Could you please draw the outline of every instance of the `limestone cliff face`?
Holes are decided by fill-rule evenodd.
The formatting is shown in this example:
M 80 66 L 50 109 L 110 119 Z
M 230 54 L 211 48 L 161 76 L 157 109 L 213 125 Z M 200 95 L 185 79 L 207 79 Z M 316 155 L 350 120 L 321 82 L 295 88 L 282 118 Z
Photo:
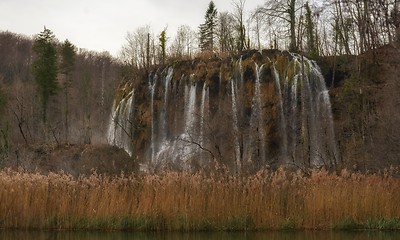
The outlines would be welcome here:
M 330 100 L 323 77 L 316 63 L 298 55 L 274 50 L 250 51 L 236 58 L 216 58 L 177 62 L 171 65 L 153 69 L 147 76 L 139 77 L 134 81 L 121 84 L 117 92 L 108 137 L 109 143 L 123 148 L 139 162 L 154 170 L 172 169 L 194 171 L 199 169 L 210 170 L 222 165 L 226 166 L 230 171 L 238 173 L 255 171 L 263 167 L 285 165 L 302 167 L 323 166 L 333 167 L 340 162 L 340 156 L 336 144 Z
M 388 45 L 358 56 L 348 56 L 326 59 L 320 62 L 327 82 L 331 83 L 332 76 L 335 84 L 330 89 L 336 134 L 343 159 L 343 167 L 354 168 L 358 170 L 375 170 L 399 165 L 400 161 L 400 54 L 399 48 L 393 45 Z

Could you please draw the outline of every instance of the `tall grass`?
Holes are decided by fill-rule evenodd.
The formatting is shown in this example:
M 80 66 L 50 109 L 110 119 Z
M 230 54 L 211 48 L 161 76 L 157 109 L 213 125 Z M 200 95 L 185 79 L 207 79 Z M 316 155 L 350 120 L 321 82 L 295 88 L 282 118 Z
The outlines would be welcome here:
M 381 175 L 352 173 L 345 170 L 338 174 L 322 170 L 312 171 L 310 176 L 281 170 L 275 171 L 261 171 L 252 176 L 242 177 L 225 174 L 210 175 L 170 172 L 162 175 L 126 176 L 111 178 L 94 174 L 89 177 L 74 178 L 64 174 L 54 174 L 44 175 L 4 170 L 0 174 L 0 228 L 39 229 L 96 229 L 111 230 L 120 229 L 143 230 L 251 230 L 274 229 L 312 229 L 351 228 L 400 229 L 400 179 L 386 173 Z

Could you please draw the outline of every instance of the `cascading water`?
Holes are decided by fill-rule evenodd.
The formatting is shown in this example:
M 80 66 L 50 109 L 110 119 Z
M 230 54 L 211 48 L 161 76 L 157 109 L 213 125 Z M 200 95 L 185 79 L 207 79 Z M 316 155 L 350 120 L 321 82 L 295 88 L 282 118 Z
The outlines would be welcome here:
M 273 64 L 272 68 L 276 89 L 278 95 L 279 107 L 279 115 L 281 130 L 282 141 L 281 148 L 282 148 L 281 152 L 281 156 L 284 160 L 284 161 L 288 159 L 287 152 L 288 154 L 287 143 L 287 137 L 286 124 L 287 124 L 284 113 L 283 100 L 284 97 L 287 97 L 282 95 L 281 87 L 281 83 L 279 75 L 274 64 Z M 288 78 L 285 78 L 287 82 Z M 287 85 L 287 84 L 285 81 L 285 85 Z
M 200 139 L 199 143 L 201 148 L 205 148 L 207 143 L 207 139 L 205 137 L 205 133 L 206 129 L 205 128 L 205 124 L 208 123 L 209 119 L 209 101 L 208 103 L 209 95 L 207 85 L 204 83 L 203 85 L 201 103 L 200 110 L 201 108 L 200 117 Z M 206 153 L 201 152 L 201 163 L 204 165 L 206 161 L 204 155 Z
M 107 141 L 110 145 L 114 145 L 119 147 L 125 149 L 128 154 L 132 156 L 132 124 L 131 119 L 134 119 L 133 112 L 133 108 L 132 108 L 134 100 L 134 89 L 127 83 L 122 90 L 123 95 L 113 111 L 112 112 L 109 127 L 107 133 Z
M 255 91 L 252 102 L 250 124 L 249 139 L 247 149 L 248 153 L 247 154 L 247 158 L 249 161 L 253 161 L 258 158 L 261 162 L 261 163 L 265 163 L 266 157 L 265 137 L 263 123 L 263 115 L 261 103 L 261 92 L 260 73 L 263 68 L 263 64 L 260 68 L 256 63 L 255 65 Z
M 184 132 L 179 140 L 185 142 L 180 156 L 183 161 L 186 169 L 188 166 L 188 161 L 196 151 L 198 147 L 193 144 L 199 144 L 199 138 L 197 134 L 198 128 L 196 124 L 197 123 L 196 108 L 196 85 L 191 83 L 190 87 L 189 96 L 185 110 L 185 123 Z
M 134 90 L 128 91 L 115 105 L 111 120 L 127 119 L 127 123 L 140 125 L 129 136 L 131 146 L 135 133 L 138 139 L 135 143 L 141 147 L 132 147 L 125 143 L 128 139 L 118 127 L 126 123 L 110 121 L 108 142 L 128 150 L 131 155 L 134 148 L 138 151 L 137 155 L 142 157 L 144 164 L 147 155 L 149 167 L 156 170 L 167 169 L 175 169 L 192 171 L 201 168 L 207 168 L 210 163 L 217 162 L 228 166 L 238 173 L 248 170 L 256 170 L 266 165 L 280 165 L 285 164 L 310 167 L 335 164 L 339 158 L 334 133 L 333 120 L 328 91 L 321 73 L 316 63 L 296 54 L 263 51 L 254 53 L 254 58 L 243 56 L 231 64 L 217 60 L 209 66 L 200 61 L 166 68 L 149 76 L 147 94 L 140 94 L 141 99 L 134 101 Z M 126 110 L 137 109 L 139 115 Z M 147 100 L 142 96 L 148 96 Z
M 155 92 L 157 83 L 158 76 L 156 75 L 154 75 L 153 79 L 149 78 L 149 86 L 151 97 L 151 101 L 150 105 L 151 113 L 150 111 L 151 117 L 151 134 L 150 159 L 150 163 L 154 165 L 155 163 L 154 158 L 156 150 L 156 141 L 155 137 L 156 123 L 157 123 L 155 114 L 154 105 Z
M 242 172 L 241 171 L 242 166 L 241 161 L 241 155 L 239 139 L 239 135 L 238 120 L 237 118 L 238 114 L 237 107 L 236 94 L 237 90 L 234 83 L 234 81 L 232 78 L 231 83 L 231 87 L 232 107 L 233 124 L 234 138 L 234 144 L 235 152 L 236 168 L 238 173 Z
M 167 130 L 168 122 L 168 112 L 167 110 L 168 104 L 169 88 L 170 84 L 173 74 L 173 68 L 171 67 L 169 67 L 167 71 L 168 71 L 164 82 L 165 83 L 164 90 L 164 94 L 163 99 L 162 105 L 163 103 L 162 108 L 160 112 L 160 119 L 164 119 L 164 121 L 160 121 L 161 142 L 163 142 L 167 140 L 167 136 L 168 128 Z

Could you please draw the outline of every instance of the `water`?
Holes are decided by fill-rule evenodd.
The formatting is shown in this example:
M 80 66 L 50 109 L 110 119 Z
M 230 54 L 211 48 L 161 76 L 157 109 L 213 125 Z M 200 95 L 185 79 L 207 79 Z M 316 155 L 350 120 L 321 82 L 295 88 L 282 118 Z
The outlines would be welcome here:
M 163 142 L 167 140 L 167 136 L 168 128 L 167 130 L 168 122 L 168 110 L 167 112 L 168 104 L 168 99 L 170 88 L 169 90 L 170 83 L 172 79 L 173 73 L 173 68 L 171 67 L 169 67 L 167 71 L 169 71 L 168 72 L 165 78 L 164 85 L 165 83 L 164 90 L 164 97 L 163 104 L 162 106 L 160 119 L 164 119 L 165 120 L 160 122 L 161 129 L 160 127 L 161 137 L 161 142 Z M 154 98 L 154 89 L 152 89 L 152 98 Z
M 216 70 L 213 80 L 200 78 L 190 69 L 182 69 L 171 66 L 150 74 L 146 93 L 133 91 L 117 102 L 110 122 L 108 142 L 125 149 L 131 156 L 133 149 L 139 152 L 134 154 L 148 164 L 150 169 L 160 170 L 164 168 L 180 170 L 194 170 L 205 167 L 216 160 L 226 165 L 237 173 L 251 169 L 256 170 L 266 165 L 292 164 L 306 167 L 333 166 L 340 158 L 336 144 L 333 120 L 328 90 L 320 70 L 316 63 L 293 53 L 291 58 L 267 58 L 260 62 L 239 59 L 233 66 L 228 65 L 228 70 L 232 75 L 227 74 L 223 67 L 219 69 L 211 68 L 211 72 Z M 128 131 L 135 122 L 142 123 L 143 130 L 139 128 L 142 142 L 135 142 L 136 146 L 132 146 L 133 132 Z M 112 121 L 121 119 L 125 122 Z M 135 112 L 129 111 L 135 108 Z
M 235 81 L 231 80 L 231 83 L 232 109 L 233 123 L 234 139 L 235 157 L 236 161 L 236 165 L 237 173 L 240 173 L 241 171 L 241 156 L 239 140 L 239 132 L 237 115 L 238 115 L 237 107 L 236 94 L 237 90 L 235 89 L 234 82 Z
M 283 159 L 287 159 L 287 141 L 286 122 L 284 113 L 283 100 L 284 96 L 282 94 L 281 88 L 281 84 L 279 74 L 274 64 L 273 65 L 273 72 L 275 84 L 278 94 L 280 119 L 281 133 L 282 138 L 281 149 L 281 154 Z M 287 81 L 285 81 L 285 86 L 286 84 Z M 285 80 L 288 80 L 286 77 Z
M 200 117 L 200 141 L 199 141 L 202 148 L 206 148 L 207 143 L 206 134 L 205 135 L 206 128 L 205 124 L 207 124 L 209 120 L 209 94 L 208 89 L 205 83 L 203 85 L 200 110 L 201 108 Z M 201 151 L 200 155 L 201 159 L 201 163 L 202 165 L 206 165 L 205 156 L 205 152 Z
M 8 231 L 0 230 L 0 239 L 5 240 L 13 240 L 17 239 L 32 240 L 45 240 L 49 239 L 64 240 L 101 240 L 105 239 L 122 240 L 155 240 L 159 239 L 172 240 L 218 240 L 222 239 L 243 240 L 261 240 L 265 239 L 270 240 L 321 240 L 319 239 L 330 240 L 392 240 L 400 238 L 400 232 L 394 232 L 366 231 L 342 232 L 318 231 L 290 232 L 206 232 L 186 233 L 172 232 L 166 233 L 144 232 L 100 232 L 78 231 L 71 232 L 69 231 Z
M 131 120 L 133 116 L 134 92 L 134 88 L 128 92 L 127 88 L 128 89 L 132 87 L 126 84 L 123 91 L 126 94 L 121 100 L 116 107 L 111 116 L 110 123 L 107 135 L 107 140 L 109 144 L 117 146 L 126 150 L 129 155 L 132 155 L 132 135 L 133 133 L 132 128 L 132 124 Z

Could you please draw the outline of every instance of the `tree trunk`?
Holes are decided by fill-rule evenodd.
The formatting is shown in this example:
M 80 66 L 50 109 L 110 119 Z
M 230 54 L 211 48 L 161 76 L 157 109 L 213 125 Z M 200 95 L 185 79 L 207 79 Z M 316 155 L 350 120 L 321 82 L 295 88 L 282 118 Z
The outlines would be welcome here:
M 148 33 L 147 36 L 146 54 L 146 69 L 149 69 L 150 65 L 150 33 Z
M 394 24 L 396 28 L 395 33 L 395 38 L 396 44 L 400 46 L 400 13 L 400 5 L 398 0 L 395 1 L 394 10 Z
M 296 38 L 296 16 L 295 14 L 296 10 L 295 6 L 296 0 L 291 0 L 290 3 L 289 9 L 290 21 L 290 43 L 289 50 L 293 52 L 295 52 L 299 49 L 297 49 Z
M 68 86 L 66 86 L 65 89 L 65 142 L 68 146 L 69 142 L 69 101 Z

